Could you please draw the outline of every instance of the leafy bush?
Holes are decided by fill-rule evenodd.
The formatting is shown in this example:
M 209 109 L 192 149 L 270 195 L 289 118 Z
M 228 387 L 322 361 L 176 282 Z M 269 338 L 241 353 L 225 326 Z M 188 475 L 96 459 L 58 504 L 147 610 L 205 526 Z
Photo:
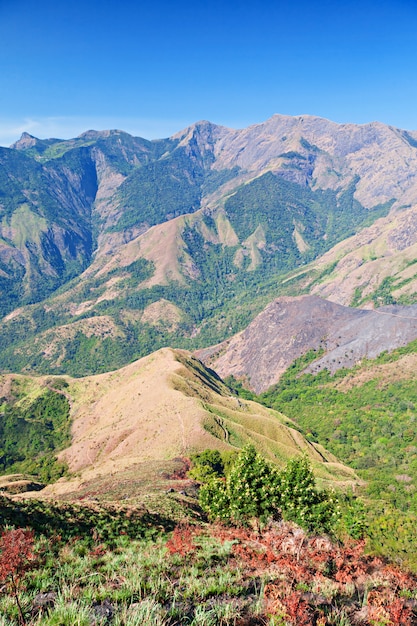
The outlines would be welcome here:
M 227 479 L 220 478 L 213 473 L 209 474 L 207 479 L 201 487 L 199 496 L 201 505 L 211 518 L 232 523 L 241 523 L 246 524 L 252 520 L 263 523 L 270 518 L 280 515 L 285 519 L 293 521 L 310 531 L 321 532 L 331 532 L 339 516 L 338 502 L 335 494 L 317 490 L 313 473 L 306 458 L 297 458 L 290 460 L 285 468 L 281 471 L 258 453 L 253 445 L 248 445 L 239 453 Z
M 205 481 L 210 478 L 214 478 L 224 476 L 224 464 L 220 452 L 217 450 L 206 450 L 191 456 L 191 459 L 193 466 L 189 473 L 190 476 L 201 482 Z
M 221 478 L 229 475 L 238 452 L 232 451 L 225 451 L 221 452 L 217 450 L 212 450 L 208 449 L 200 453 L 197 453 L 191 456 L 192 468 L 189 473 L 190 476 L 200 482 L 205 482 L 210 478 Z
M 230 500 L 230 509 L 231 519 L 239 522 L 258 517 L 262 522 L 274 515 L 280 504 L 280 497 L 279 474 L 275 467 L 267 461 L 258 453 L 253 445 L 248 445 L 239 454 L 231 471 L 227 484 L 227 488 Z
M 294 521 L 299 525 L 311 531 L 322 532 L 330 532 L 339 517 L 338 501 L 336 496 L 333 492 L 317 490 L 313 473 L 309 464 L 305 457 L 290 459 L 290 461 L 280 475 L 280 503 L 284 519 Z

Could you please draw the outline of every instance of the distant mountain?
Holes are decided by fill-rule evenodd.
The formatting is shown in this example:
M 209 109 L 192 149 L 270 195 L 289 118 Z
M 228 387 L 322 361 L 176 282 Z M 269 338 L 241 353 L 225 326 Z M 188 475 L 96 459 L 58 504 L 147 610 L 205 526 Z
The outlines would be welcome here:
M 72 140 L 40 140 L 26 134 L 9 149 L 0 149 L 0 288 L 3 317 L 0 339 L 3 369 L 66 372 L 78 375 L 113 369 L 166 344 L 193 348 L 213 344 L 244 328 L 259 311 L 277 295 L 312 291 L 335 300 L 337 280 L 342 280 L 343 258 L 366 244 L 351 238 L 351 248 L 332 248 L 352 235 L 373 232 L 375 242 L 397 222 L 398 229 L 390 238 L 402 246 L 397 266 L 398 282 L 390 283 L 389 261 L 376 265 L 371 278 L 352 280 L 343 303 L 365 304 L 380 304 L 390 299 L 393 283 L 401 291 L 391 301 L 414 303 L 413 267 L 417 234 L 410 226 L 417 201 L 417 134 L 380 124 L 340 125 L 312 116 L 291 117 L 276 115 L 266 122 L 239 131 L 201 121 L 166 140 L 150 141 L 133 137 L 121 131 L 89 131 Z M 371 260 L 380 259 L 381 247 L 376 245 L 360 253 Z M 353 277 L 348 270 L 344 284 Z
M 323 369 L 333 373 L 342 368 L 351 368 L 365 358 L 373 359 L 383 352 L 407 345 L 417 338 L 417 306 L 387 306 L 372 310 L 364 310 L 345 307 L 322 299 L 316 296 L 302 296 L 297 298 L 285 297 L 279 298 L 267 306 L 249 325 L 245 330 L 219 345 L 197 352 L 198 357 L 224 377 L 231 376 L 243 380 L 248 387 L 259 393 L 277 383 L 280 377 L 295 360 L 313 349 L 317 354 L 305 371 L 315 373 Z

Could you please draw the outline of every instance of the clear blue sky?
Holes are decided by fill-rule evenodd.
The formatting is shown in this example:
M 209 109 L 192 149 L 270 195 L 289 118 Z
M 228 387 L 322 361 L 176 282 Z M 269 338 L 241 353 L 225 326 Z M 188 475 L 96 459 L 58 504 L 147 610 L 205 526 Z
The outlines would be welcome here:
M 365 123 L 376 120 L 411 130 L 417 129 L 417 0 L 308 0 L 213 0 L 170 0 L 0 0 L 0 145 L 9 145 L 25 130 L 39 137 L 72 137 L 88 129 L 119 128 L 147 138 L 165 137 L 202 118 L 236 128 L 263 121 L 275 113 L 317 115 L 339 122 Z

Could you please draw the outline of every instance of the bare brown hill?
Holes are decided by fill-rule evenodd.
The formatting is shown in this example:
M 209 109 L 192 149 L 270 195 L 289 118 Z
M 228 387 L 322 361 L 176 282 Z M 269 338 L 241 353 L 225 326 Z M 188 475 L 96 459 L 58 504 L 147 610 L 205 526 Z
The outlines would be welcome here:
M 373 310 L 364 310 L 345 307 L 315 296 L 280 297 L 265 308 L 246 329 L 222 344 L 197 352 L 198 357 L 224 377 L 231 375 L 238 379 L 243 379 L 251 389 L 261 392 L 278 382 L 279 378 L 294 360 L 312 349 L 325 352 L 306 369 L 311 372 L 326 368 L 333 372 L 343 367 L 351 367 L 365 357 L 374 358 L 383 352 L 405 345 L 417 337 L 417 305 L 407 307 L 388 306 Z
M 319 445 L 308 442 L 293 422 L 281 414 L 256 403 L 243 400 L 235 396 L 221 380 L 188 352 L 165 348 L 115 372 L 78 379 L 67 378 L 66 395 L 71 399 L 72 443 L 59 457 L 67 462 L 72 476 L 46 488 L 44 495 L 58 495 L 72 493 L 86 484 L 136 468 L 145 467 L 147 462 L 161 462 L 208 448 L 221 449 L 236 449 L 251 441 L 266 455 L 280 464 L 296 454 L 307 454 L 319 479 L 327 483 L 349 484 L 356 481 L 355 474 Z M 29 380 L 26 386 L 36 394 L 42 386 L 54 379 L 20 377 Z

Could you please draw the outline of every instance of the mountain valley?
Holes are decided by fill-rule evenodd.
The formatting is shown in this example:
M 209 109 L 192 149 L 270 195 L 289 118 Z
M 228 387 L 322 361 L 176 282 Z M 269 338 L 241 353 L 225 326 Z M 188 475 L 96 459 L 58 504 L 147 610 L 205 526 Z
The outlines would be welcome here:
M 119 131 L 89 131 L 74 140 L 39 140 L 26 134 L 9 149 L 1 149 L 3 213 L 0 254 L 3 321 L 0 336 L 3 369 L 84 375 L 119 367 L 165 345 L 191 349 L 217 343 L 241 330 L 276 296 L 314 293 L 345 305 L 413 304 L 415 291 L 414 252 L 416 233 L 412 226 L 417 192 L 416 134 L 375 123 L 362 126 L 340 125 L 312 116 L 289 117 L 277 115 L 264 123 L 241 130 L 232 130 L 202 121 L 165 140 L 147 141 Z

